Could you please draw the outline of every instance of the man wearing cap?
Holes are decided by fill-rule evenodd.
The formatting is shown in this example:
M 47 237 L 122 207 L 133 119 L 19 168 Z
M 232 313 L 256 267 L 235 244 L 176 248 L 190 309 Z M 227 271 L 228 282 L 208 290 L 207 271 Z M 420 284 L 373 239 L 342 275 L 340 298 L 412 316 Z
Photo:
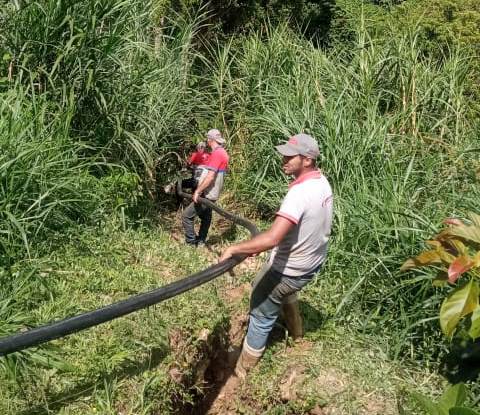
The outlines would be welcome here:
M 303 328 L 296 293 L 309 283 L 320 269 L 326 258 L 333 213 L 333 198 L 331 188 L 326 178 L 316 166 L 316 159 L 319 155 L 318 143 L 308 134 L 297 134 L 289 139 L 287 143 L 275 147 L 283 157 L 283 169 L 286 174 L 294 177 L 272 225 L 268 230 L 247 241 L 228 247 L 220 258 L 220 262 L 236 254 L 252 255 L 272 249 L 267 262 L 254 280 L 250 302 L 249 325 L 241 354 L 234 371 L 238 378 L 244 379 L 247 373 L 260 359 L 265 349 L 268 336 L 278 316 L 282 312 L 288 330 L 294 339 L 303 336 Z
M 182 221 L 185 233 L 185 239 L 187 244 L 193 245 L 204 244 L 206 239 L 211 222 L 212 214 L 212 209 L 197 202 L 200 196 L 202 196 L 212 201 L 216 201 L 219 197 L 223 187 L 224 179 L 228 166 L 229 157 L 223 146 L 225 141 L 221 133 L 218 129 L 212 129 L 207 132 L 207 143 L 211 150 L 210 156 L 207 162 L 202 165 L 202 172 L 198 180 L 198 184 L 192 198 L 192 203 L 183 211 Z M 194 220 L 197 215 L 201 222 L 198 236 L 196 236 L 194 228 Z

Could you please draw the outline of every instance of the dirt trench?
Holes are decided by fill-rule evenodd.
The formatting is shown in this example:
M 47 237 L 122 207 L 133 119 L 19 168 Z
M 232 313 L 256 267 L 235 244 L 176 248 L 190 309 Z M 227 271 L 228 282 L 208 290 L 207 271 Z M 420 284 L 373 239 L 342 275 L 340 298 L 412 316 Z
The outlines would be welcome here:
M 177 411 L 177 415 L 217 415 L 234 413 L 232 405 L 237 395 L 237 390 L 240 385 L 238 379 L 233 374 L 235 365 L 240 353 L 243 337 L 246 331 L 248 318 L 246 313 L 239 309 L 232 313 L 227 333 L 212 333 L 200 334 L 201 339 L 205 346 L 202 359 L 195 361 L 193 371 L 195 375 L 194 384 L 190 386 L 191 390 L 196 390 L 192 404 L 180 405 Z M 241 299 L 249 289 L 249 283 L 238 287 L 224 290 L 225 300 L 229 302 L 234 302 Z M 178 374 L 174 367 L 169 374 L 173 380 L 182 383 L 182 379 L 177 378 Z
M 246 319 L 240 315 L 235 315 L 232 319 L 231 326 L 229 332 L 229 339 L 227 347 L 218 351 L 205 372 L 204 382 L 205 382 L 204 393 L 192 408 L 190 414 L 201 415 L 214 415 L 231 413 L 232 408 L 231 405 L 235 400 L 239 386 L 239 381 L 234 375 L 234 368 L 240 353 L 241 347 L 241 343 L 246 326 Z
M 181 415 L 220 415 L 236 413 L 234 406 L 240 385 L 238 379 L 233 375 L 235 366 L 241 351 L 241 347 L 248 323 L 248 311 L 241 301 L 250 295 L 251 283 L 238 284 L 235 279 L 244 272 L 255 273 L 260 268 L 261 260 L 258 256 L 246 260 L 222 277 L 224 281 L 218 291 L 230 311 L 230 319 L 227 333 L 209 333 L 199 335 L 204 345 L 202 359 L 191 363 L 195 374 L 193 384 L 187 385 L 174 368 L 170 374 L 171 378 L 178 383 L 183 383 L 186 388 L 195 391 L 193 404 L 186 405 L 180 404 L 176 414 Z M 218 236 L 210 239 L 213 245 L 208 245 L 202 248 L 203 254 L 210 259 L 212 263 L 217 261 L 221 253 L 215 244 L 230 240 L 236 229 L 227 219 L 217 218 L 212 225 Z M 183 237 L 179 215 L 178 211 L 172 220 L 171 237 L 177 242 L 182 243 Z

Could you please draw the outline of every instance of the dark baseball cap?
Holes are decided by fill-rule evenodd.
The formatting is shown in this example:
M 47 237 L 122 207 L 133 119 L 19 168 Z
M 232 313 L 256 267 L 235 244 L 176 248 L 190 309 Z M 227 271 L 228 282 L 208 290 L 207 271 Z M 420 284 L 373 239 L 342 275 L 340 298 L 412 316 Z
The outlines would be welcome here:
M 301 155 L 313 159 L 317 158 L 320 154 L 318 144 L 314 138 L 307 134 L 301 133 L 293 136 L 284 144 L 276 146 L 277 151 L 284 156 L 290 156 Z

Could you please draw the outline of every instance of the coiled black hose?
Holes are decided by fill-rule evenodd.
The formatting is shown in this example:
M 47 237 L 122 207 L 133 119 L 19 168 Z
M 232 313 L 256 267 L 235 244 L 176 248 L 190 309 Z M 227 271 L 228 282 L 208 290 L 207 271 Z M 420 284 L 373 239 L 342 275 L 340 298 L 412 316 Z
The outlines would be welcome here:
M 245 259 L 247 255 L 238 255 L 211 266 L 204 270 L 172 283 L 149 292 L 133 296 L 127 299 L 99 309 L 55 322 L 17 334 L 0 339 L 0 356 L 2 356 L 44 343 L 109 321 L 163 301 L 199 286 L 213 279 L 230 270 Z M 259 232 L 255 225 L 250 221 L 227 212 L 207 199 L 200 198 L 200 202 L 210 207 L 221 215 L 235 223 L 246 228 L 254 236 Z M 177 193 L 184 198 L 191 199 L 191 195 L 182 191 L 180 181 L 177 184 Z

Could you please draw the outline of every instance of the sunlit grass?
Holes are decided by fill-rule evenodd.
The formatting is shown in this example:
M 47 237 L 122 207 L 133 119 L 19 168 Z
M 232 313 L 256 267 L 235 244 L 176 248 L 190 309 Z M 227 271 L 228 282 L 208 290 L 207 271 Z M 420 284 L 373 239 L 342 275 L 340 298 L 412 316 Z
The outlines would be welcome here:
M 423 237 L 436 229 L 443 217 L 474 208 L 479 195 L 475 161 L 476 123 L 470 98 L 466 93 L 474 68 L 466 50 L 452 50 L 440 61 L 422 54 L 415 27 L 402 33 L 391 33 L 388 38 L 371 38 L 366 22 L 361 19 L 354 42 L 327 50 L 318 49 L 283 26 L 252 34 L 222 50 L 212 49 L 210 73 L 211 85 L 205 96 L 216 116 L 228 120 L 228 132 L 236 157 L 229 185 L 238 198 L 252 204 L 268 218 L 275 212 L 286 190 L 287 181 L 280 170 L 280 159 L 273 148 L 294 133 L 305 131 L 317 138 L 322 150 L 319 164 L 333 186 L 335 198 L 335 221 L 328 263 L 323 275 L 322 289 L 333 286 L 338 290 L 329 297 L 338 303 L 331 305 L 336 317 L 363 331 L 391 330 L 390 355 L 426 359 L 434 358 L 443 348 L 435 318 L 438 300 L 428 278 L 412 279 L 399 273 L 399 267 Z M 229 102 L 219 109 L 218 102 Z
M 195 365 L 212 352 L 199 338 L 203 329 L 215 336 L 222 336 L 227 326 L 226 309 L 217 296 L 215 283 L 208 285 L 148 309 L 59 340 L 44 346 L 43 359 L 30 359 L 26 367 L 17 356 L 12 356 L 2 363 L 23 364 L 8 376 L 5 370 L 0 377 L 1 408 L 4 414 L 17 414 L 31 411 L 60 410 L 64 413 L 118 413 L 119 407 L 134 413 L 171 413 L 175 405 L 190 400 L 192 391 L 187 388 L 195 384 Z M 122 232 L 118 222 L 112 222 L 102 230 L 86 229 L 71 234 L 71 242 L 37 264 L 37 273 L 29 277 L 43 276 L 49 287 L 51 296 L 35 303 L 30 295 L 30 304 L 23 304 L 23 311 L 30 313 L 32 322 L 37 325 L 109 304 L 134 294 L 154 289 L 206 267 L 208 262 L 205 257 L 186 250 L 165 232 L 144 229 Z M 184 372 L 184 385 L 178 385 L 170 379 L 168 372 L 173 366 Z
M 26 327 L 94 308 L 164 283 L 159 267 L 173 270 L 169 277 L 188 274 L 207 265 L 205 259 L 170 242 L 162 232 L 127 230 L 158 198 L 157 188 L 174 177 L 186 147 L 213 126 L 224 130 L 232 160 L 226 188 L 232 207 L 242 206 L 269 222 L 288 186 L 273 147 L 300 130 L 316 136 L 323 152 L 319 164 L 333 185 L 335 197 L 335 221 L 328 261 L 319 278 L 306 291 L 305 301 L 336 325 L 346 327 L 346 335 L 376 336 L 387 357 L 437 363 L 447 348 L 435 321 L 439 301 L 428 276 L 400 275 L 398 266 L 418 249 L 419 242 L 435 231 L 443 217 L 478 208 L 478 122 L 469 93 L 475 68 L 468 51 L 451 49 L 440 60 L 421 53 L 416 28 L 382 38 L 375 37 L 361 18 L 352 42 L 322 50 L 285 27 L 264 25 L 258 32 L 222 41 L 199 41 L 198 30 L 203 18 L 172 21 L 157 28 L 152 2 L 100 0 L 69 2 L 35 0 L 27 7 L 9 7 L 1 10 L 0 65 L 0 332 L 3 336 Z M 200 326 L 223 323 L 223 307 L 210 286 L 205 297 L 190 293 L 164 305 L 54 343 L 63 346 L 33 349 L 17 357 L 1 359 L 5 412 L 15 413 L 29 403 L 44 409 L 58 399 L 73 414 L 92 410 L 114 414 L 119 402 L 129 402 L 132 413 L 153 412 L 171 406 L 171 392 L 188 401 L 190 394 L 167 383 L 168 361 L 137 376 L 117 376 L 116 368 L 151 358 L 153 349 L 167 346 L 166 331 L 180 325 L 192 336 Z M 124 234 L 115 229 L 107 236 L 102 229 L 107 215 L 119 216 Z

